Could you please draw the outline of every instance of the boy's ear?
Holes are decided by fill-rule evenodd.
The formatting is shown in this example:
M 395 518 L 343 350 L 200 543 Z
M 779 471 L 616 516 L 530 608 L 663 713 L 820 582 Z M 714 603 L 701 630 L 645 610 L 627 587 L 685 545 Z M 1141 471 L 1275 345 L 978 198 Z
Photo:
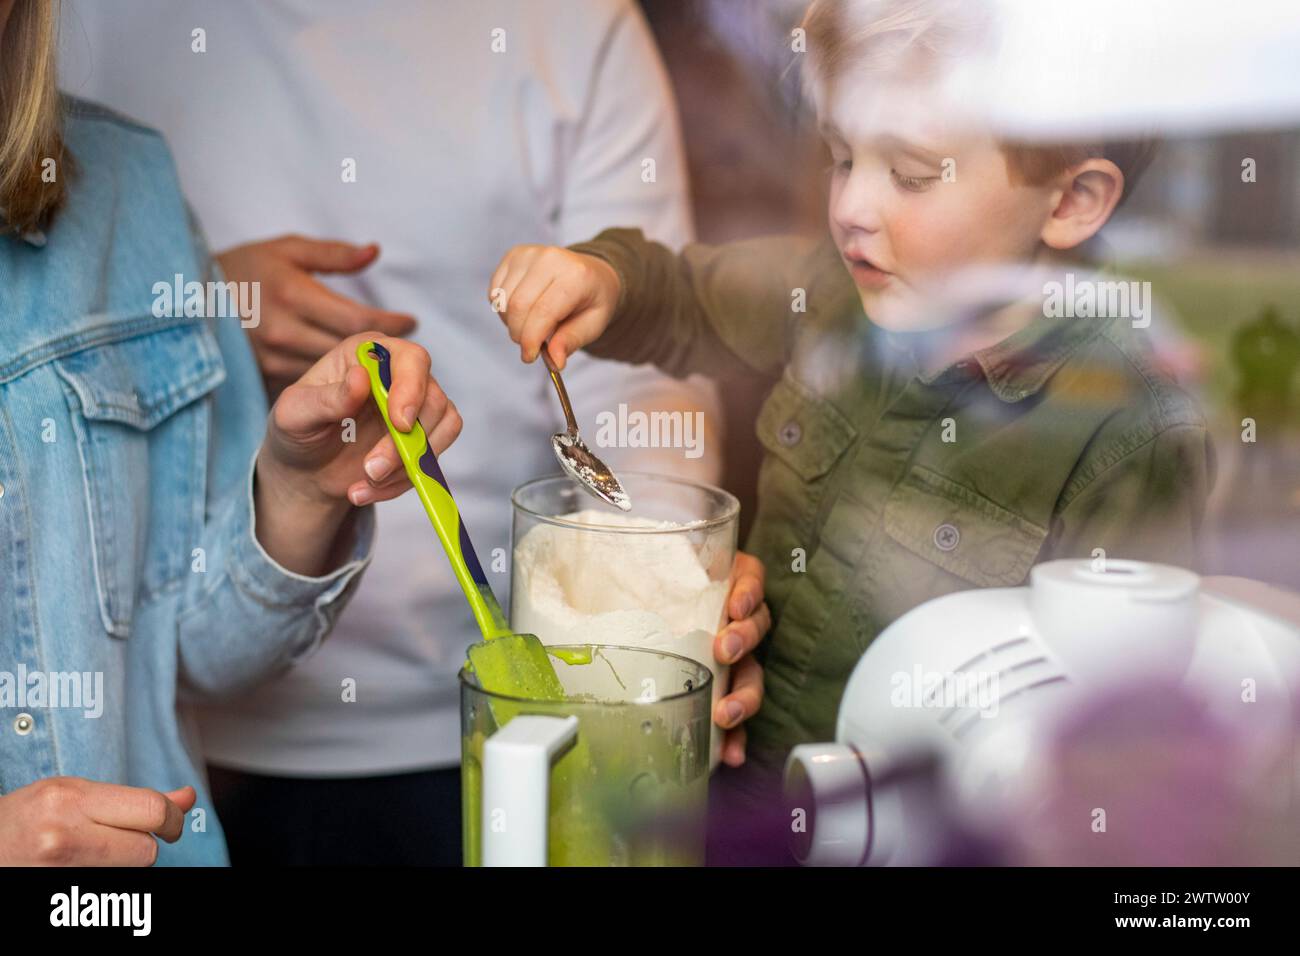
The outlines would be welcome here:
M 1090 158 L 1072 166 L 1062 174 L 1054 197 L 1057 201 L 1041 233 L 1042 241 L 1052 249 L 1067 250 L 1084 243 L 1098 232 L 1110 217 L 1123 195 L 1124 175 L 1116 164 L 1104 158 Z

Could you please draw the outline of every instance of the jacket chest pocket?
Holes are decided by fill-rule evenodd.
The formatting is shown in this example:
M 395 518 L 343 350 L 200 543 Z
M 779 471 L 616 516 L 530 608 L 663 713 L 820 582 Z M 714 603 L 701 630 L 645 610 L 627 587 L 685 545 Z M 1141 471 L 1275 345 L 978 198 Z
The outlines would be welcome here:
M 876 592 L 891 604 L 886 613 L 890 619 L 933 597 L 973 587 L 1012 587 L 1022 584 L 1040 552 L 1048 530 L 1007 509 L 978 492 L 923 466 L 915 466 L 907 473 L 886 502 L 884 513 L 885 546 L 876 563 L 877 571 L 890 579 Z
M 813 518 L 824 494 L 830 472 L 859 434 L 847 417 L 828 401 L 794 379 L 787 373 L 777 384 L 761 408 L 756 427 L 757 436 L 767 452 L 760 477 L 760 499 L 771 516 L 809 533 L 812 529 Z
M 164 590 L 189 570 L 203 525 L 208 451 L 207 403 L 203 399 L 225 379 L 224 369 L 216 339 L 203 323 L 188 322 L 145 335 L 89 348 L 55 360 L 58 373 L 67 385 L 71 417 L 82 463 L 82 495 L 92 538 L 90 553 L 104 627 L 114 637 L 128 637 L 137 602 Z
M 805 562 L 816 545 L 816 517 L 834 468 L 857 438 L 857 431 L 837 408 L 787 373 L 777 383 L 760 410 L 755 431 L 765 451 L 758 482 L 758 506 L 752 531 L 746 542 L 747 550 L 764 555 L 767 562 L 767 602 L 777 619 L 804 576 L 795 570 L 795 556 L 802 555 Z

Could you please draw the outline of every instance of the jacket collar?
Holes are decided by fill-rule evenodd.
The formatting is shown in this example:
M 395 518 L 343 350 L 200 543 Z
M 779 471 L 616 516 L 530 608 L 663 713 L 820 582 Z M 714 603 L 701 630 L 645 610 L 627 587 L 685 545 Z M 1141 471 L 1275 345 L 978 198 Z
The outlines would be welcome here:
M 1115 317 L 1051 317 L 1035 316 L 1022 328 L 996 343 L 971 353 L 951 365 L 932 373 L 918 372 L 918 378 L 927 385 L 950 385 L 964 383 L 982 373 L 991 391 L 1003 402 L 1014 403 L 1039 393 L 1052 376 L 1083 346 L 1115 321 Z M 1093 266 L 1081 265 L 1076 270 L 1042 271 L 1033 281 L 1033 296 L 1039 295 L 1044 279 L 1062 280 L 1067 271 L 1074 271 L 1078 283 L 1118 278 L 1104 250 L 1102 256 L 1090 257 Z M 915 367 L 919 367 L 914 349 L 914 337 L 907 333 L 883 332 L 892 347 L 908 357 Z M 1028 295 L 1024 301 L 1034 301 Z
M 1072 318 L 1040 318 L 1000 342 L 975 352 L 971 356 L 982 371 L 991 391 L 1004 402 L 1013 403 L 1037 394 L 1056 371 L 1060 369 L 1082 345 L 1089 341 L 1113 320 L 1109 318 Z

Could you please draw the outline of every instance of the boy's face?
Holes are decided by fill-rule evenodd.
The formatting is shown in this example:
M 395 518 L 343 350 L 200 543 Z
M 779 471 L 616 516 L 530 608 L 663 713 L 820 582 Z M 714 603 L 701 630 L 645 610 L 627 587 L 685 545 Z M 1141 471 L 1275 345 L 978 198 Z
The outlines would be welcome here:
M 829 223 L 833 238 L 856 285 L 866 314 L 880 327 L 902 332 L 942 328 L 960 321 L 960 312 L 932 306 L 936 299 L 950 298 L 940 290 L 972 267 L 1026 264 L 1039 254 L 1041 233 L 1054 207 L 1053 186 L 1012 185 L 1003 153 L 990 134 L 944 121 L 953 111 L 940 109 L 930 91 L 913 86 L 883 86 L 874 78 L 870 83 L 843 84 L 821 113 L 822 129 L 834 162 L 830 180 Z

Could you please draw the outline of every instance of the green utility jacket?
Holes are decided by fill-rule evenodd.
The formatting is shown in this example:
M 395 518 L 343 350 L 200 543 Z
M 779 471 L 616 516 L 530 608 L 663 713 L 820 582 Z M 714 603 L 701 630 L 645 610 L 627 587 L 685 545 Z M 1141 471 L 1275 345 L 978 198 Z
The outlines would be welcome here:
M 615 229 L 571 248 L 607 261 L 622 278 L 622 295 L 609 329 L 588 351 L 598 356 L 655 365 L 678 377 L 691 373 L 748 374 L 772 382 L 756 426 L 764 451 L 754 523 L 745 548 L 764 562 L 774 626 L 763 648 L 767 698 L 749 726 L 749 753 L 760 769 L 777 770 L 792 745 L 833 738 L 839 700 L 854 665 L 876 635 L 899 616 L 930 598 L 969 588 L 1019 586 L 1036 562 L 1065 557 L 1132 558 L 1190 566 L 1214 467 L 1205 421 L 1191 398 L 1152 365 L 1143 335 L 1127 319 L 1044 319 L 934 375 L 921 375 L 902 336 L 881 330 L 865 318 L 854 284 L 830 243 L 771 237 L 714 247 L 694 245 L 677 255 L 632 230 Z M 802 289 L 806 311 L 794 311 Z

